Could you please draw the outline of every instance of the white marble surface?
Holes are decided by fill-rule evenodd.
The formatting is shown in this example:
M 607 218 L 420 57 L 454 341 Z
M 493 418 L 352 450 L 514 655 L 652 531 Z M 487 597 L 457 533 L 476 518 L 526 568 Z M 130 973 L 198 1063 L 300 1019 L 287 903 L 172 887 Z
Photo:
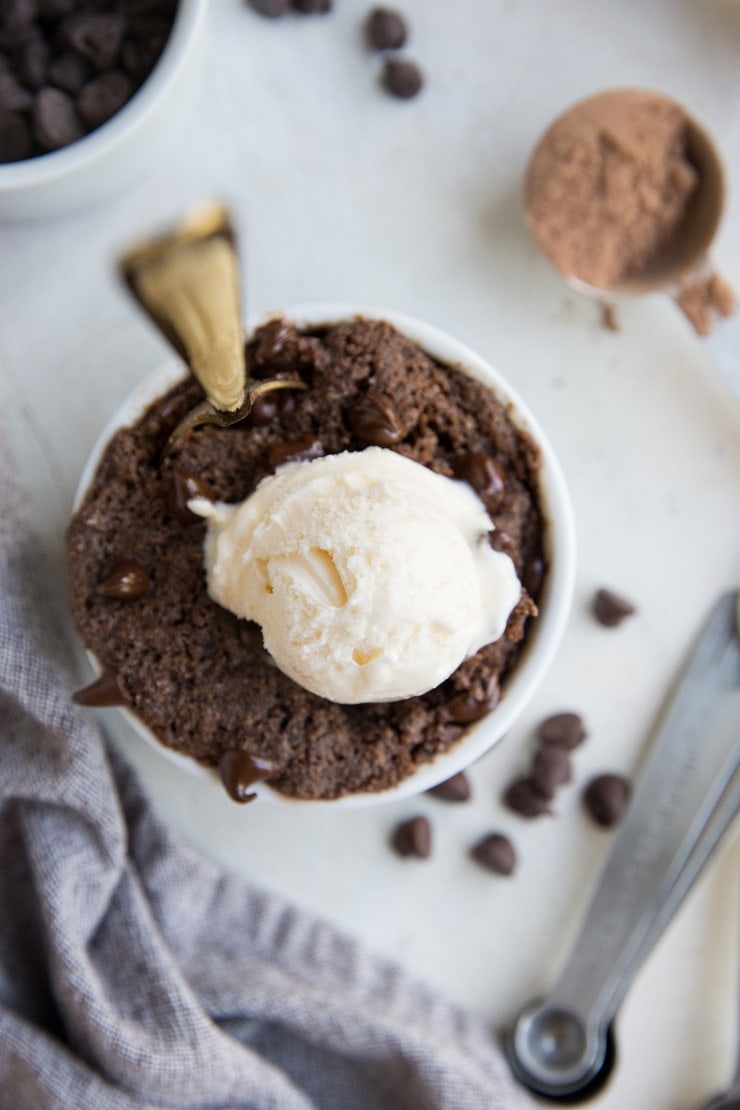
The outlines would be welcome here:
M 719 269 L 740 289 L 740 7 L 732 0 L 615 0 L 403 2 L 414 30 L 410 51 L 428 70 L 427 90 L 416 102 L 395 103 L 376 89 L 378 62 L 363 49 L 359 28 L 368 6 L 353 0 L 336 0 L 333 16 L 273 23 L 259 19 L 239 0 L 211 0 L 201 100 L 145 178 L 102 206 L 49 222 L 0 227 L 0 396 L 60 608 L 64 612 L 63 532 L 77 478 L 99 428 L 130 389 L 163 358 L 164 348 L 116 284 L 111 267 L 119 246 L 206 195 L 228 199 L 243 233 L 245 283 L 251 312 L 296 302 L 341 300 L 392 307 L 434 322 L 478 350 L 509 377 L 548 430 L 571 488 L 580 542 L 576 602 L 562 650 L 521 724 L 472 771 L 476 797 L 469 806 L 448 807 L 430 798 L 355 813 L 253 806 L 242 810 L 171 766 L 125 730 L 117 730 L 166 819 L 208 854 L 331 918 L 501 1025 L 546 984 L 558 966 L 610 843 L 579 812 L 578 787 L 596 769 L 634 769 L 652 716 L 706 608 L 720 591 L 740 582 L 740 406 L 669 299 L 656 295 L 618 307 L 619 331 L 604 330 L 597 306 L 566 290 L 526 239 L 518 197 L 528 151 L 553 116 L 576 98 L 613 85 L 654 86 L 680 99 L 713 130 L 727 163 L 731 189 L 715 252 Z M 618 1025 L 620 1063 L 609 1088 L 593 1103 L 601 1110 L 689 1110 L 728 1077 L 736 1036 L 738 846 L 727 843 L 646 964 L 625 1003 Z M 592 736 L 576 757 L 577 782 L 559 795 L 557 820 L 526 824 L 499 807 L 500 786 L 528 760 L 533 726 L 543 715 L 563 707 L 583 711 Z M 508 830 L 519 848 L 522 865 L 511 882 L 488 877 L 465 859 L 468 844 L 492 826 Z M 386 849 L 387 832 L 401 816 L 420 811 L 434 821 L 436 849 L 428 863 L 400 862 Z M 638 602 L 639 615 L 615 631 L 600 629 L 586 611 L 592 590 L 610 584 Z

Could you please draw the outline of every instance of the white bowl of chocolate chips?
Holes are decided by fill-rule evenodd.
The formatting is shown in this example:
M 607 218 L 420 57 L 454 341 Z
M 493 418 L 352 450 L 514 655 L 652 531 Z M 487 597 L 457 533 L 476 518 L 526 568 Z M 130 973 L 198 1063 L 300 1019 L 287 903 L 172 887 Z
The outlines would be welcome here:
M 72 610 L 98 678 L 74 697 L 83 706 L 117 705 L 135 730 L 169 759 L 199 776 L 218 776 L 235 802 L 259 798 L 285 804 L 312 803 L 357 808 L 427 791 L 472 764 L 509 731 L 543 677 L 562 639 L 574 589 L 575 547 L 571 508 L 560 467 L 545 436 L 525 403 L 484 359 L 439 329 L 394 312 L 329 304 L 289 309 L 248 324 L 248 366 L 257 377 L 301 374 L 309 389 L 265 394 L 251 416 L 235 427 L 195 431 L 170 458 L 163 450 L 174 425 L 193 402 L 195 384 L 182 365 L 171 362 L 143 381 L 103 430 L 81 477 L 69 537 Z M 357 450 L 377 442 L 413 456 L 432 435 L 412 420 L 429 421 L 429 411 L 403 397 L 377 402 L 377 390 L 393 379 L 393 372 L 380 369 L 370 379 L 376 408 L 353 415 L 340 395 L 345 442 L 333 432 L 323 448 L 319 434 L 306 434 L 303 410 L 320 382 L 325 415 L 327 363 L 334 358 L 341 373 L 356 373 L 367 352 L 356 353 L 373 329 L 390 326 L 390 354 L 378 355 L 377 364 L 393 362 L 395 343 L 409 341 L 438 377 L 472 379 L 494 398 L 516 441 L 520 467 L 526 458 L 540 535 L 520 572 L 525 587 L 537 604 L 524 609 L 523 635 L 503 678 L 486 671 L 488 646 L 460 667 L 478 666 L 468 683 L 453 675 L 429 694 L 376 706 L 337 705 L 300 689 L 279 671 L 262 646 L 259 626 L 226 613 L 207 596 L 202 553 L 204 522 L 187 510 L 187 498 L 200 495 L 230 500 L 241 481 L 228 474 L 243 444 L 259 440 L 264 467 L 256 467 L 245 446 L 250 483 L 287 460 L 310 459 L 323 450 Z M 153 542 L 106 535 L 101 509 L 128 466 L 126 481 L 141 471 L 142 457 L 124 454 L 111 466 L 111 444 L 123 429 L 142 428 L 148 411 L 149 463 L 164 470 L 166 491 L 153 510 Z M 207 684 L 220 683 L 231 719 L 214 722 L 209 710 L 186 744 L 175 726 L 155 727 L 145 701 L 178 681 L 179 667 L 183 698 L 194 674 L 192 660 L 201 657 L 205 675 L 210 659 L 200 631 L 206 609 L 235 640 L 226 665 L 221 661 L 199 694 L 217 704 L 221 695 Z M 158 592 L 182 574 L 176 550 L 179 527 L 196 566 L 198 600 L 190 616 L 195 627 L 193 643 L 165 662 L 144 696 L 135 687 L 145 671 L 157 670 L 164 640 L 126 674 L 133 613 L 139 611 L 142 630 L 168 621 L 165 640 L 188 639 L 185 613 L 173 620 L 156 608 Z M 498 525 L 491 545 L 507 551 L 505 497 L 499 498 L 508 481 L 504 443 L 481 445 L 486 432 L 473 431 L 471 451 L 462 452 L 451 469 L 449 443 L 438 471 L 470 482 Z M 259 666 L 243 687 L 241 706 L 224 691 L 225 673 L 241 664 Z M 269 737 L 261 736 L 248 691 L 267 688 L 265 713 L 270 719 Z M 353 744 L 359 750 L 359 768 L 343 782 L 342 767 L 351 765 Z M 210 440 L 216 474 L 202 468 L 205 442 Z M 355 349 L 356 362 L 343 368 L 337 352 Z M 404 734 L 404 714 L 428 730 Z M 393 747 L 416 743 L 420 751 L 408 757 Z M 186 399 L 171 392 L 189 380 L 191 392 Z M 124 641 L 121 651 L 105 656 L 116 635 Z M 360 739 L 345 732 L 346 720 L 364 732 Z M 169 705 L 159 726 L 181 696 L 164 694 Z M 292 734 L 300 751 L 285 753 Z M 205 733 L 215 738 L 216 748 L 209 752 Z M 494 508 L 501 499 L 503 517 Z M 305 732 L 314 728 L 316 743 Z
M 123 0 L 115 5 L 104 5 L 93 0 L 7 0 L 0 11 L 0 219 L 21 219 L 48 216 L 75 209 L 113 193 L 156 159 L 165 139 L 181 119 L 207 9 L 207 0 Z

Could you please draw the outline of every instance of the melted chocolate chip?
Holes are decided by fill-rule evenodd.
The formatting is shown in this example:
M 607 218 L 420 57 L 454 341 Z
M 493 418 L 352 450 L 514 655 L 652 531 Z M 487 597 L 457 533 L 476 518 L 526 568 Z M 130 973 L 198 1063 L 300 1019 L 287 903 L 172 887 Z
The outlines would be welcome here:
M 253 358 L 257 366 L 275 369 L 288 367 L 294 362 L 296 354 L 298 336 L 296 328 L 282 319 L 272 319 L 258 329 L 255 335 Z
M 214 490 L 206 480 L 186 472 L 175 466 L 172 470 L 169 492 L 169 508 L 174 517 L 183 524 L 189 524 L 202 523 L 202 518 L 191 512 L 187 504 L 189 500 L 198 497 L 203 497 L 209 500 L 215 500 Z
M 267 461 L 273 470 L 286 462 L 307 461 L 324 455 L 324 449 L 322 443 L 313 436 L 309 435 L 295 439 L 273 442 L 267 447 Z
M 484 868 L 497 874 L 508 876 L 514 872 L 517 862 L 516 852 L 509 838 L 499 833 L 491 833 L 480 839 L 470 850 L 471 858 Z
M 477 493 L 486 499 L 488 504 L 492 507 L 496 507 L 501 501 L 505 487 L 505 473 L 501 464 L 496 458 L 486 451 L 475 451 L 467 454 L 460 459 L 455 468 L 456 476 L 470 484 Z
M 137 600 L 143 598 L 149 591 L 151 580 L 149 573 L 142 565 L 130 560 L 119 560 L 110 567 L 105 578 L 97 589 L 99 593 L 108 598 L 120 600 Z
M 551 814 L 551 810 L 547 799 L 543 797 L 529 777 L 523 777 L 512 782 L 506 790 L 502 799 L 507 807 L 521 816 L 529 819 Z
M 450 719 L 459 724 L 470 724 L 482 718 L 496 706 L 500 698 L 500 689 L 496 679 L 492 678 L 483 694 L 477 694 L 470 691 L 461 692 L 447 703 L 447 713 Z
M 594 778 L 587 785 L 583 793 L 583 802 L 586 809 L 593 820 L 602 827 L 611 827 L 619 822 L 629 799 L 630 791 L 630 783 L 624 776 L 612 773 L 605 773 Z
M 239 750 L 229 750 L 222 755 L 218 766 L 220 777 L 229 796 L 238 803 L 248 803 L 258 796 L 248 789 L 255 784 L 267 779 L 277 770 L 274 762 L 266 758 Z
M 120 676 L 115 672 L 105 669 L 97 679 L 87 686 L 75 692 L 72 696 L 73 702 L 81 706 L 98 708 L 128 705 L 130 701 Z
M 622 623 L 622 621 L 636 612 L 636 608 L 630 601 L 608 589 L 603 588 L 598 590 L 594 596 L 592 608 L 594 615 L 599 623 L 606 627 L 614 627 Z
M 391 845 L 396 853 L 403 857 L 414 857 L 422 859 L 428 858 L 431 853 L 431 829 L 428 819 L 422 816 L 418 816 L 400 823 L 395 829 L 391 838 Z
M 469 779 L 464 772 L 459 772 L 448 779 L 429 789 L 427 793 L 446 801 L 459 803 L 469 801 L 472 792 Z
M 582 718 L 579 714 L 572 712 L 562 712 L 548 717 L 539 724 L 536 734 L 540 744 L 544 747 L 558 747 L 571 750 L 579 746 L 588 735 Z
M 399 442 L 404 438 L 405 432 L 394 404 L 388 397 L 376 391 L 369 391 L 357 399 L 348 414 L 349 424 L 354 435 L 366 444 L 384 447 L 389 447 Z

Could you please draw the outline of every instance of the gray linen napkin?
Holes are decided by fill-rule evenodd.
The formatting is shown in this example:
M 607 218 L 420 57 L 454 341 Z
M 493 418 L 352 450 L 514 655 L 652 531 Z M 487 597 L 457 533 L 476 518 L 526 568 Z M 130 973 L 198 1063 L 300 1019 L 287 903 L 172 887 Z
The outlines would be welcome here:
M 511 1080 L 499 1049 L 486 1027 L 389 962 L 327 925 L 206 862 L 160 825 L 132 774 L 85 714 L 70 703 L 69 650 L 51 617 L 8 460 L 0 457 L 0 1107 L 18 1110 L 53 1107 L 110 1110 L 144 1106 L 362 1110 L 491 1109 L 530 1105 Z

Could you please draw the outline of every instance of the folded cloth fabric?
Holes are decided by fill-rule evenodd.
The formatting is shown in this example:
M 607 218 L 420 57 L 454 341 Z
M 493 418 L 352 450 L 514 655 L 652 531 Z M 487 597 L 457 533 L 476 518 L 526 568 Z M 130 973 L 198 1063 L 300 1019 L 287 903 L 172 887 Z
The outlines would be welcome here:
M 208 863 L 170 834 L 155 817 L 134 776 L 89 719 L 70 702 L 69 650 L 52 620 L 22 518 L 21 502 L 6 459 L 0 458 L 0 1006 L 0 1107 L 118 1110 L 144 1106 L 354 1110 L 514 1108 L 531 1104 L 511 1079 L 497 1043 L 484 1024 L 328 925 Z

